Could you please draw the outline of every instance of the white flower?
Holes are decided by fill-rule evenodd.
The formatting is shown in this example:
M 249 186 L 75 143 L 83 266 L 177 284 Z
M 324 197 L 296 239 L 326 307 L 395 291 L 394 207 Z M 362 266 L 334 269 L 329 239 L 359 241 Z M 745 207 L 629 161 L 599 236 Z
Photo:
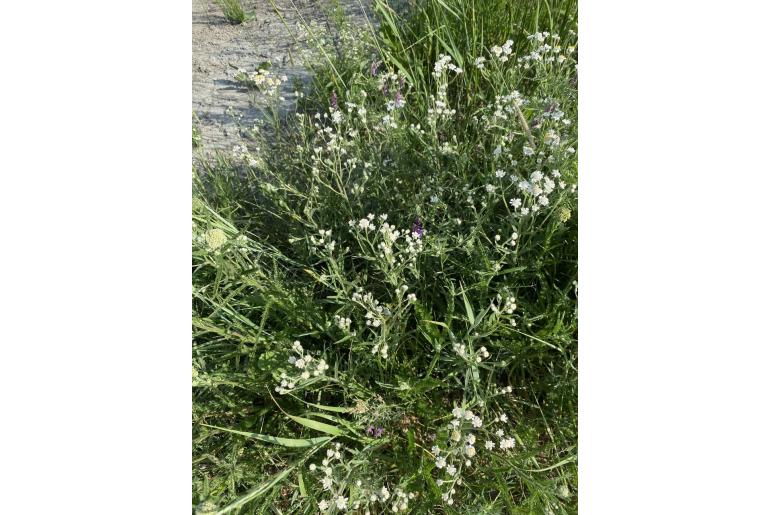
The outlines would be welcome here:
M 473 427 L 478 428 L 482 426 L 482 419 L 477 416 L 475 416 L 474 418 L 473 416 L 472 423 Z
M 339 510 L 345 510 L 347 506 L 348 498 L 341 495 L 338 495 L 335 501 L 336 505 Z
M 523 149 L 523 154 L 526 156 L 530 156 L 534 155 L 534 151 L 531 147 L 527 146 L 524 146 Z
M 417 301 L 416 296 L 414 293 L 410 293 L 412 294 L 407 295 L 407 301 L 411 303 Z
M 519 198 L 515 198 L 517 199 L 510 199 L 509 203 L 514 209 L 519 208 L 522 204 L 522 200 Z
M 503 450 L 511 449 L 514 448 L 516 443 L 514 438 L 512 437 L 508 437 L 510 438 L 502 439 L 500 443 L 500 448 Z
M 491 450 L 494 449 L 495 445 L 496 444 L 492 441 L 489 440 L 485 442 L 485 447 L 487 450 Z
M 499 418 L 501 422 L 505 422 L 504 423 L 508 421 L 508 418 L 506 414 L 501 414 Z
M 446 465 L 446 460 L 444 457 L 438 456 L 435 462 L 436 466 L 440 469 L 445 467 Z
M 316 470 L 316 465 L 314 464 L 310 464 L 309 469 L 312 472 Z
M 328 509 L 329 505 L 327 501 L 325 500 L 321 500 L 318 504 L 319 510 L 324 511 Z
M 485 191 L 486 189 L 487 193 L 494 193 L 496 186 L 491 184 L 486 184 L 485 187 Z
M 469 434 L 466 439 L 466 441 L 468 445 L 472 445 L 475 443 L 476 439 L 475 435 L 471 434 Z
M 324 477 L 321 482 L 322 482 L 322 485 L 325 490 L 331 490 L 333 483 L 333 481 L 331 477 Z
M 463 414 L 463 410 L 460 408 L 459 407 L 455 407 L 452 411 L 452 415 L 456 418 L 461 418 Z
M 340 111 L 338 110 L 334 110 L 332 114 L 332 119 L 334 123 L 340 123 L 342 119 L 342 115 Z
M 449 465 L 446 470 L 449 475 L 454 476 L 457 470 L 455 466 L 453 465 Z
M 506 172 L 500 169 L 498 169 L 495 173 L 495 175 L 497 178 L 501 178 L 505 177 L 506 173 Z
M 469 458 L 474 457 L 476 453 L 476 450 L 474 446 L 473 445 L 469 445 L 467 446 L 466 447 L 466 453 Z

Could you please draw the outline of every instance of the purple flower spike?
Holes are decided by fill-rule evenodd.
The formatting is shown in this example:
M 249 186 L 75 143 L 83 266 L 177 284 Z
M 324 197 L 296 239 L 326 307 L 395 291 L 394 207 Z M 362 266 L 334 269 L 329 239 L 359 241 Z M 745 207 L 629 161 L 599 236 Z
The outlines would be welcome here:
M 402 108 L 404 105 L 404 101 L 401 93 L 400 90 L 396 92 L 394 101 L 395 100 L 394 104 L 396 108 Z
M 338 99 L 336 93 L 333 90 L 330 101 L 331 105 L 334 109 L 338 109 Z
M 374 427 L 372 426 L 368 426 L 366 430 L 366 434 L 369 436 L 373 436 L 374 432 Z
M 379 61 L 373 61 L 370 67 L 370 72 L 371 76 L 377 76 L 378 71 Z
M 423 225 L 419 217 L 416 217 L 412 227 L 412 233 L 417 235 L 420 239 L 422 238 L 424 233 L 423 226 Z
M 379 438 L 382 436 L 383 432 L 383 428 L 377 428 L 375 431 L 375 438 Z

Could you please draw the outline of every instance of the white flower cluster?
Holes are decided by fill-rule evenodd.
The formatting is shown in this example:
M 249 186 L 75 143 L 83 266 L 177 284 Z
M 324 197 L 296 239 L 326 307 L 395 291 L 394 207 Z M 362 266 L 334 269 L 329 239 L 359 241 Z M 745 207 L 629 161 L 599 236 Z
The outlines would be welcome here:
M 349 230 L 353 233 L 362 233 L 368 240 L 370 234 L 379 234 L 381 240 L 376 246 L 379 258 L 389 267 L 397 265 L 411 265 L 415 263 L 417 255 L 421 252 L 423 247 L 422 238 L 425 234 L 396 229 L 394 225 L 387 222 L 388 214 L 382 214 L 376 217 L 370 212 L 367 216 L 357 221 L 353 220 L 348 221 Z M 368 244 L 361 246 L 363 250 L 368 250 Z M 405 247 L 399 243 L 403 240 Z
M 562 53 L 561 40 L 559 35 L 544 31 L 542 32 L 537 32 L 529 36 L 528 39 L 533 42 L 533 50 L 528 54 L 517 59 L 518 65 L 524 69 L 528 69 L 536 63 L 564 63 L 575 50 L 574 46 L 570 46 L 566 49 L 566 53 Z
M 491 450 L 498 448 L 504 451 L 513 449 L 516 445 L 516 439 L 512 436 L 506 436 L 506 433 L 501 429 L 497 429 L 494 434 L 498 437 L 498 441 L 488 440 L 484 443 L 487 450 Z M 504 413 L 494 418 L 493 423 L 499 423 L 504 424 L 508 423 L 508 416 Z
M 453 64 L 450 56 L 441 53 L 438 60 L 434 65 L 434 69 L 433 76 L 438 79 L 437 92 L 436 96 L 431 96 L 433 106 L 428 109 L 428 119 L 431 124 L 435 124 L 438 120 L 446 120 L 451 119 L 456 113 L 456 109 L 449 108 L 447 92 L 448 87 L 447 76 L 447 70 L 453 71 L 456 75 L 462 73 L 462 69 Z
M 377 503 L 387 506 L 390 499 L 391 511 L 395 513 L 408 511 L 408 501 L 415 498 L 417 494 L 411 492 L 407 494 L 400 488 L 396 488 L 392 495 L 386 485 L 376 486 L 369 481 L 365 483 L 360 479 L 355 481 L 356 489 L 349 492 L 350 498 L 344 495 L 350 475 L 347 470 L 350 464 L 344 460 L 343 454 L 344 450 L 338 442 L 333 449 L 327 449 L 325 458 L 320 465 L 310 464 L 309 468 L 310 472 L 321 474 L 321 481 L 322 488 L 330 493 L 330 498 L 319 501 L 318 507 L 322 514 L 333 507 L 340 511 L 345 511 L 350 508 L 357 511 L 363 509 L 364 515 L 371 515 L 370 506 Z
M 503 303 L 503 296 L 498 293 L 496 297 L 496 302 L 492 302 L 491 306 L 491 310 L 495 313 L 503 313 L 508 315 L 512 315 L 517 307 L 516 301 L 514 295 L 507 295 Z
M 338 315 L 334 315 L 334 321 L 338 328 L 346 332 L 350 332 L 350 327 L 352 322 L 350 318 L 342 317 Z
M 535 213 L 540 209 L 546 207 L 551 203 L 549 197 L 557 188 L 556 180 L 560 177 L 558 170 L 554 170 L 550 177 L 544 174 L 540 171 L 536 171 L 531 174 L 528 180 L 520 180 L 517 185 L 521 193 L 532 199 L 531 205 L 525 206 L 521 198 L 514 198 L 509 201 L 510 205 L 519 211 L 520 215 L 528 215 L 530 212 Z M 567 186 L 563 181 L 559 181 L 558 188 L 562 189 Z
M 360 287 L 352 295 L 352 300 L 368 311 L 365 313 L 366 326 L 373 329 L 380 327 L 390 313 L 389 309 L 381 304 L 371 293 L 364 293 Z M 387 359 L 389 348 L 387 342 L 378 342 L 371 348 L 371 353 L 375 354 L 379 353 L 383 359 Z
M 490 354 L 484 345 L 477 350 L 475 352 L 472 357 L 475 362 L 480 363 L 484 359 L 488 358 Z M 457 343 L 452 344 L 453 349 L 461 358 L 466 359 L 470 358 L 470 354 L 466 349 L 465 345 Z
M 250 152 L 245 145 L 234 145 L 232 150 L 234 159 L 237 161 L 242 162 L 253 168 L 258 166 L 258 160 Z M 254 150 L 258 152 L 258 148 Z
M 517 109 L 525 105 L 526 101 L 518 91 L 515 90 L 510 93 L 505 95 L 496 95 L 495 98 L 493 116 L 493 121 L 499 123 L 513 119 L 516 115 Z
M 335 488 L 336 481 L 334 475 L 333 460 L 336 460 L 338 466 L 342 461 L 341 444 L 337 443 L 334 450 L 327 449 L 326 456 L 320 467 L 315 464 L 310 464 L 309 469 L 312 473 L 319 469 L 323 474 L 321 483 L 324 490 L 332 492 L 332 496 L 330 500 L 321 500 L 318 504 L 319 509 L 322 513 L 329 509 L 332 505 L 341 511 L 347 510 L 349 498 L 343 495 L 344 491 L 344 484 Z
M 393 513 L 404 512 L 408 511 L 408 501 L 415 498 L 416 494 L 413 492 L 406 493 L 399 488 L 394 491 L 394 499 L 391 506 L 391 510 Z
M 297 375 L 290 375 L 285 372 L 281 372 L 281 381 L 280 385 L 276 386 L 275 391 L 282 395 L 292 390 L 303 381 L 307 381 L 312 377 L 317 377 L 323 375 L 329 366 L 324 359 L 315 359 L 309 353 L 305 353 L 304 349 L 299 341 L 295 341 L 292 345 L 291 349 L 296 355 L 289 356 L 288 363 L 297 369 Z
M 512 53 L 512 49 L 513 41 L 509 39 L 502 46 L 495 46 L 491 47 L 490 51 L 502 64 L 508 61 Z
M 463 408 L 455 407 L 452 411 L 453 420 L 448 424 L 449 436 L 446 449 L 442 449 L 435 444 L 431 449 L 435 459 L 435 466 L 447 475 L 437 478 L 436 483 L 440 488 L 447 484 L 447 489 L 442 495 L 442 500 L 449 505 L 454 505 L 453 497 L 456 492 L 455 486 L 462 485 L 462 468 L 472 466 L 472 459 L 478 454 L 475 446 L 476 437 L 473 431 L 482 427 L 483 421 L 471 411 Z
M 434 64 L 434 68 L 433 75 L 435 78 L 439 78 L 443 76 L 446 72 L 446 70 L 450 70 L 457 74 L 461 74 L 463 70 L 452 63 L 452 59 L 451 56 L 444 54 L 439 54 L 439 58 Z
M 318 234 L 320 236 L 311 235 L 310 238 L 311 243 L 315 248 L 320 249 L 325 248 L 330 251 L 334 250 L 336 246 L 336 242 L 331 238 L 331 230 L 327 230 L 319 229 Z
M 242 82 L 246 82 L 257 88 L 265 94 L 269 96 L 275 96 L 281 84 L 287 81 L 288 77 L 285 75 L 278 76 L 273 74 L 267 69 L 260 69 L 250 75 L 243 69 L 238 69 L 235 75 L 235 79 Z

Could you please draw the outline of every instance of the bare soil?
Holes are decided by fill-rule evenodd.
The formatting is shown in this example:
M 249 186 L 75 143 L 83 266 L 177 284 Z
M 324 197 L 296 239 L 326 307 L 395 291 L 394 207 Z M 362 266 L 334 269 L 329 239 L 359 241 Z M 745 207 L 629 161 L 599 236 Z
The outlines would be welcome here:
M 316 24 L 318 31 L 331 30 L 330 0 L 274 0 L 280 17 L 269 0 L 244 1 L 244 9 L 252 18 L 239 25 L 230 25 L 214 0 L 192 0 L 192 109 L 203 144 L 193 150 L 193 155 L 199 157 L 209 156 L 216 150 L 231 152 L 234 145 L 243 144 L 246 131 L 265 116 L 266 98 L 238 84 L 232 77 L 238 67 L 253 72 L 262 62 L 272 62 L 271 72 L 288 77 L 279 94 L 285 99 L 279 101 L 279 112 L 288 112 L 294 106 L 294 80 L 308 81 L 310 77 L 308 70 L 302 67 L 299 53 L 306 41 L 300 21 L 310 24 Z M 354 23 L 366 23 L 360 4 L 369 5 L 369 0 L 339 0 L 343 10 Z

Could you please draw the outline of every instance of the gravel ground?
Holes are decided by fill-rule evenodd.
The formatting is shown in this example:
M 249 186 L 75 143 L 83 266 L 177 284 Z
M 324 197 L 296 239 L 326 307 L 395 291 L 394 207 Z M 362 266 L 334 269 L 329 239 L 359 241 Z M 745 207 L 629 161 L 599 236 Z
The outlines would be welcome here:
M 289 80 L 283 84 L 280 94 L 286 98 L 280 102 L 280 111 L 286 112 L 293 107 L 293 83 L 295 79 L 306 81 L 310 78 L 309 72 L 302 67 L 298 52 L 303 46 L 303 39 L 296 43 L 269 0 L 245 1 L 244 6 L 247 14 L 253 13 L 253 18 L 240 25 L 232 25 L 227 22 L 214 0 L 192 0 L 192 107 L 203 144 L 193 150 L 193 156 L 198 158 L 209 156 L 216 150 L 230 151 L 234 145 L 243 143 L 239 127 L 251 128 L 262 117 L 266 103 L 262 96 L 239 85 L 232 77 L 237 67 L 253 72 L 259 64 L 268 61 L 272 62 L 272 73 L 286 75 Z M 301 17 L 308 23 L 317 23 L 321 32 L 331 30 L 330 22 L 323 8 L 329 6 L 329 0 L 275 0 L 275 4 L 292 32 L 298 37 L 303 33 L 297 26 Z M 343 9 L 354 23 L 366 23 L 359 0 L 340 0 Z M 369 5 L 369 0 L 363 0 L 363 5 Z

